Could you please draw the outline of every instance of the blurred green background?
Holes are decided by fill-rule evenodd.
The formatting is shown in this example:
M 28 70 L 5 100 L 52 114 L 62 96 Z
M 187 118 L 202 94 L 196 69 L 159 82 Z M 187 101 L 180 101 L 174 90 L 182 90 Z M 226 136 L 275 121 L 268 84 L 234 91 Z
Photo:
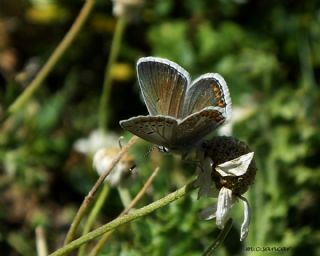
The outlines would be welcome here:
M 171 1 L 167 0 L 147 1 L 140 13 L 126 27 L 118 58 L 112 70 L 111 100 L 107 110 L 109 118 L 107 142 L 112 134 L 130 136 L 121 129 L 118 122 L 129 117 L 148 113 L 140 97 L 135 71 L 135 63 L 139 57 L 153 55 L 173 60 L 188 70 L 193 78 L 203 73 L 218 72 L 224 77 L 228 84 L 233 103 L 233 120 L 218 133 L 231 135 L 244 141 L 255 151 L 258 170 L 255 183 L 247 194 L 252 210 L 252 220 L 248 237 L 244 243 L 239 242 L 239 228 L 242 221 L 242 205 L 233 208 L 234 226 L 216 255 L 268 255 L 272 253 L 247 252 L 244 247 L 286 247 L 290 249 L 281 255 L 320 255 L 320 135 L 319 131 L 320 111 L 320 3 L 315 0 L 306 1 L 198 0 Z M 82 140 L 82 152 L 78 147 L 80 138 L 88 138 L 98 126 L 98 111 L 106 65 L 117 19 L 112 14 L 112 1 L 97 0 L 94 10 L 70 49 L 66 52 L 35 95 L 20 112 L 0 124 L 0 255 L 36 255 L 34 230 L 37 225 L 44 227 L 50 252 L 57 249 L 62 243 L 71 221 L 83 198 L 97 179 L 97 175 L 92 168 L 92 152 L 89 148 L 93 139 Z M 0 116 L 4 116 L 5 111 L 28 84 L 53 51 L 70 27 L 82 6 L 84 1 L 68 0 L 0 0 Z M 214 221 L 198 221 L 197 213 L 215 199 L 197 199 L 196 192 L 144 218 L 123 226 L 114 234 L 100 255 L 201 255 L 218 234 Z M 192 176 L 195 168 L 177 158 L 154 150 L 150 152 L 150 143 L 139 143 L 132 152 L 137 164 L 137 175 L 126 187 L 131 196 L 135 195 L 155 167 L 160 166 L 161 170 L 149 191 L 137 207 L 145 205 L 184 185 Z M 117 189 L 112 188 L 101 212 L 95 223 L 95 228 L 116 217 L 123 208 Z

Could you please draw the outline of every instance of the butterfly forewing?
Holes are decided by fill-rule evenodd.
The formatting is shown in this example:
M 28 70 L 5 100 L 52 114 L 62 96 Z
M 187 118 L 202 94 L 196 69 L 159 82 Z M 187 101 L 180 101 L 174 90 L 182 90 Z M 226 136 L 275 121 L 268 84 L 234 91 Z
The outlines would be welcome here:
M 231 101 L 228 88 L 225 81 L 219 74 L 215 73 L 208 73 L 201 76 L 192 83 L 186 94 L 184 103 L 183 112 L 183 116 L 185 117 L 189 115 L 200 111 L 209 106 L 218 107 L 222 110 L 224 116 L 228 119 L 231 113 Z
M 185 94 L 187 86 L 189 83 L 189 73 L 175 63 L 165 59 L 153 57 L 140 58 L 137 64 L 137 72 L 139 84 L 147 107 L 150 115 L 163 115 L 181 118 Z
M 185 145 L 186 147 L 195 145 L 202 140 L 206 136 L 211 133 L 211 132 L 225 121 L 225 118 L 222 112 L 217 109 L 213 107 L 211 107 L 198 112 L 193 114 L 184 119 L 181 123 L 179 123 L 176 131 L 177 137 L 177 141 L 181 142 L 181 145 Z
M 171 144 L 170 143 L 173 139 L 178 124 L 176 119 L 170 117 L 164 116 L 136 116 L 138 117 L 133 117 L 127 120 L 124 120 L 120 122 L 121 127 L 142 138 L 152 143 L 170 148 Z

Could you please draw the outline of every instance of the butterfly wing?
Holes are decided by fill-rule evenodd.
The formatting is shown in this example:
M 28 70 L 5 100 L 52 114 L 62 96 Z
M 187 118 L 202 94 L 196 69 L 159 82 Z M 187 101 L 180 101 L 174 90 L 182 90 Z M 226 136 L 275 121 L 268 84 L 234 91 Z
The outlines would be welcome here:
M 219 109 L 215 107 L 210 107 L 198 112 L 194 113 L 181 121 L 178 125 L 176 135 L 177 133 L 177 140 L 176 144 L 179 144 L 180 147 L 191 147 L 199 142 L 206 136 L 211 133 L 211 132 L 225 121 L 225 117 L 223 113 Z
M 222 76 L 216 73 L 208 73 L 201 76 L 192 83 L 186 94 L 185 101 L 183 109 L 183 116 L 185 117 L 193 113 L 198 112 L 210 106 L 217 107 L 227 120 L 231 115 L 231 100 L 228 88 L 226 83 Z
M 165 59 L 154 57 L 148 57 L 144 58 L 140 58 L 137 63 L 137 70 L 138 80 L 144 100 L 150 115 L 162 115 L 175 117 L 179 117 L 182 115 L 182 111 L 185 93 L 190 80 L 188 72 L 175 63 Z
M 172 137 L 173 139 L 178 124 L 176 119 L 168 116 L 136 116 L 138 117 L 133 117 L 127 120 L 120 121 L 121 127 L 142 138 L 152 143 L 170 148 L 171 147 Z

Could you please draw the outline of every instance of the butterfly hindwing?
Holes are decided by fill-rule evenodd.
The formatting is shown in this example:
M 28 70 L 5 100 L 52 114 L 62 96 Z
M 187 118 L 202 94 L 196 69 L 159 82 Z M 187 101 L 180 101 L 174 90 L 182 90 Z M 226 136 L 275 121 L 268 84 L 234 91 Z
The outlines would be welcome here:
M 206 136 L 223 123 L 225 120 L 223 113 L 216 108 L 210 107 L 198 112 L 193 114 L 181 121 L 178 125 L 176 135 L 177 133 L 177 140 L 181 142 L 181 144 L 189 145 L 193 145 L 202 140 Z
M 170 143 L 172 140 L 178 124 L 176 119 L 171 117 L 165 116 L 136 116 L 138 117 L 133 117 L 127 120 L 120 121 L 121 127 L 142 138 L 152 143 L 163 146 L 170 147 Z
M 201 76 L 192 83 L 186 94 L 184 102 L 183 113 L 184 118 L 189 115 L 200 111 L 206 108 L 211 106 L 220 108 L 224 116 L 228 119 L 231 114 L 231 100 L 228 88 L 226 83 L 222 76 L 216 73 L 208 73 Z
M 137 64 L 137 70 L 138 80 L 144 100 L 150 115 L 162 115 L 175 117 L 179 117 L 182 115 L 182 111 L 186 89 L 190 81 L 188 72 L 175 63 L 165 59 L 154 57 L 140 58 Z

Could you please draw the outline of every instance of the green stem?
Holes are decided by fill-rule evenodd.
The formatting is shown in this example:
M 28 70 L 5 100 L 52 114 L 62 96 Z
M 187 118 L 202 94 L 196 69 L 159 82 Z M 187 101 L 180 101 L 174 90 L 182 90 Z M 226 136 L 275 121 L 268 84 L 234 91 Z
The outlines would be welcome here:
M 93 208 L 91 211 L 83 229 L 82 235 L 88 234 L 90 230 L 100 211 L 105 201 L 108 196 L 109 192 L 109 186 L 105 185 L 104 185 L 101 191 Z M 87 254 L 85 254 L 86 248 L 86 244 L 85 244 L 81 246 L 78 254 L 79 256 L 83 256 Z
M 117 188 L 121 201 L 125 209 L 128 206 L 132 200 L 131 196 L 128 189 L 126 187 L 119 185 Z
M 155 169 L 148 179 L 144 185 L 127 207 L 123 210 L 119 216 L 122 216 L 128 213 L 140 200 L 146 192 L 147 190 L 151 185 L 154 179 L 159 171 L 159 167 Z M 90 256 L 97 256 L 100 252 L 114 231 L 115 230 L 113 230 L 106 233 L 100 238 L 98 242 L 92 250 L 91 249 Z
M 99 117 L 99 126 L 101 130 L 105 130 L 107 126 L 108 122 L 108 109 L 107 109 L 109 104 L 111 87 L 111 73 L 112 67 L 118 55 L 121 44 L 121 43 L 123 32 L 125 28 L 126 23 L 126 19 L 124 17 L 120 17 L 117 22 L 117 23 L 114 36 L 112 41 L 110 53 L 107 65 L 105 71 L 104 81 L 102 94 L 100 99 L 99 114 L 98 119 Z
M 151 213 L 156 210 L 184 196 L 195 189 L 194 182 L 191 182 L 183 187 L 168 195 L 146 206 L 136 210 L 126 215 L 124 215 L 116 219 L 77 239 L 59 249 L 49 256 L 60 256 L 70 252 L 77 248 L 83 244 L 96 238 L 111 230 L 115 229 L 119 226 Z
M 58 62 L 65 52 L 70 46 L 78 34 L 84 23 L 86 21 L 94 6 L 95 0 L 87 0 L 81 10 L 73 25 L 72 26 L 61 42 L 57 47 L 53 53 L 34 79 L 30 84 L 16 100 L 9 106 L 8 110 L 9 114 L 13 114 L 19 111 L 26 103 L 32 96 L 35 92 L 41 85 L 44 80 L 48 75 L 56 64 Z

